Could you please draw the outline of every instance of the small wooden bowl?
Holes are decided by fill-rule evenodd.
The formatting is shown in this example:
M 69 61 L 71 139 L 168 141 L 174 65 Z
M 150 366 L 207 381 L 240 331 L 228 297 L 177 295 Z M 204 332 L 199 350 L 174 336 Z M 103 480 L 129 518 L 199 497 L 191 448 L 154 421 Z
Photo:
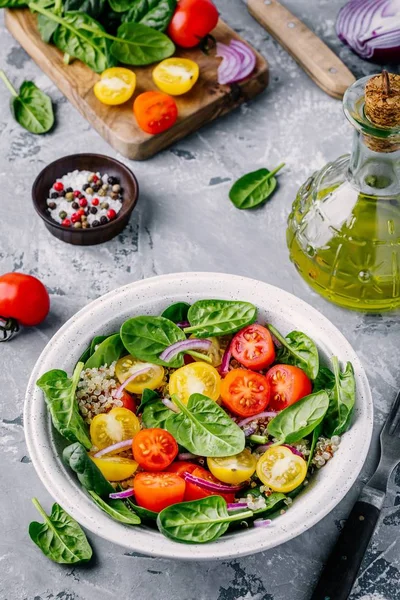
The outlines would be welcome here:
M 32 198 L 35 209 L 44 222 L 46 227 L 54 236 L 63 241 L 75 245 L 94 245 L 108 241 L 120 233 L 128 223 L 131 214 L 137 202 L 139 194 L 139 189 L 137 180 L 133 173 L 122 163 L 115 159 L 99 154 L 86 153 L 71 155 L 60 158 L 46 166 L 37 177 L 32 187 Z M 63 227 L 52 219 L 47 208 L 47 201 L 50 189 L 57 179 L 77 169 L 81 171 L 86 170 L 118 177 L 124 191 L 123 196 L 122 207 L 116 218 L 108 223 L 94 228 L 84 229 L 76 229 Z

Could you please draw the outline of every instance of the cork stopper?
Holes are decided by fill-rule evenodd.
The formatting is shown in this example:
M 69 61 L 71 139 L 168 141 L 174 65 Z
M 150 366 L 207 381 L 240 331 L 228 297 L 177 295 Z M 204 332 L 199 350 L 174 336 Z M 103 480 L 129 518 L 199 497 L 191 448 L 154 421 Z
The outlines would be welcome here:
M 383 69 L 382 74 L 371 77 L 365 87 L 365 113 L 368 119 L 376 126 L 393 129 L 400 128 L 400 75 L 392 74 Z M 399 149 L 399 138 L 395 135 L 395 139 L 385 138 L 373 138 L 370 136 L 366 136 L 365 141 L 370 148 L 378 152 L 392 152 Z

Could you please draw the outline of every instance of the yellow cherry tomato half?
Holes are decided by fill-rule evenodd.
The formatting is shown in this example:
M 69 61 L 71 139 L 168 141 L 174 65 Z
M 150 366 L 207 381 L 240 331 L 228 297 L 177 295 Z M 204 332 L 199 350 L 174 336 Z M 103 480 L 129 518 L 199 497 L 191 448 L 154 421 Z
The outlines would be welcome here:
M 206 338 L 211 341 L 211 346 L 207 351 L 201 350 L 196 351 L 200 354 L 203 354 L 211 360 L 211 364 L 215 367 L 219 366 L 222 361 L 222 357 L 223 353 L 220 346 L 218 339 L 214 337 Z M 201 361 L 202 359 L 194 356 L 193 357 L 196 362 Z M 190 339 L 196 338 L 193 334 Z
M 207 457 L 207 462 L 210 472 L 219 480 L 228 484 L 239 484 L 250 478 L 254 473 L 256 469 L 257 460 L 255 456 L 246 448 L 239 454 L 227 457 L 215 458 Z
M 108 413 L 100 414 L 95 416 L 92 421 L 90 427 L 90 435 L 92 443 L 97 449 L 102 449 L 119 442 L 133 438 L 140 430 L 140 421 L 130 409 L 115 407 Z
M 132 459 L 115 456 L 111 456 L 96 458 L 89 454 L 90 458 L 96 465 L 107 480 L 115 482 L 124 480 L 132 476 L 138 468 L 138 463 Z
M 306 476 L 307 470 L 307 464 L 303 458 L 292 453 L 290 449 L 284 446 L 272 446 L 260 457 L 257 463 L 256 472 L 258 477 L 262 483 L 277 492 L 287 493 L 293 490 L 303 482 Z
M 220 395 L 220 376 L 217 370 L 210 364 L 203 362 L 194 362 L 178 369 L 170 375 L 169 388 L 170 395 L 176 394 L 183 403 L 187 404 L 190 396 L 195 393 L 203 394 L 214 400 L 218 400 Z
M 125 389 L 129 392 L 136 394 L 141 394 L 145 388 L 152 389 L 152 390 L 156 389 L 162 384 L 164 377 L 164 368 L 161 366 L 142 362 L 130 355 L 128 355 L 121 358 L 117 361 L 115 369 L 116 375 L 120 383 L 122 383 L 137 371 L 139 371 L 145 367 L 150 366 L 150 370 L 134 379 L 129 383 L 127 385 Z
M 173 95 L 181 95 L 187 93 L 194 85 L 198 79 L 199 75 L 199 67 L 197 63 L 189 59 L 181 58 L 168 58 L 159 63 L 154 69 L 152 73 L 153 80 L 159 89 L 168 94 Z
M 128 69 L 119 67 L 114 67 L 104 71 L 101 75 L 101 79 L 94 85 L 93 91 L 98 100 L 107 105 L 118 105 L 123 103 L 130 99 L 135 91 L 136 83 L 136 76 L 134 72 Z

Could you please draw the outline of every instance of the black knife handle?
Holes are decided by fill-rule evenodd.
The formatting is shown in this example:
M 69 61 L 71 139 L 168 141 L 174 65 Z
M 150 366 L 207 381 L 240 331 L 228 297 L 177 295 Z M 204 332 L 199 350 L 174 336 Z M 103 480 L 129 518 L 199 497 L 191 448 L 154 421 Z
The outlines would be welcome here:
M 381 491 L 365 486 L 358 500 L 355 504 L 351 512 L 323 571 L 312 596 L 310 600 L 347 600 L 356 578 L 362 561 L 380 515 L 381 510 L 385 496 Z

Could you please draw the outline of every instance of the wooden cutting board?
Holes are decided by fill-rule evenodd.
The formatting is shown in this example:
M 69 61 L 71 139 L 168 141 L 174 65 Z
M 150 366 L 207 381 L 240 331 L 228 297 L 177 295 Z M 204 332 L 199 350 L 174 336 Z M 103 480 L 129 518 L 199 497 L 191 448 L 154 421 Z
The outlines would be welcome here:
M 63 61 L 63 53 L 54 46 L 44 43 L 41 39 L 36 26 L 36 17 L 27 9 L 5 10 L 5 22 L 10 32 L 26 51 L 97 131 L 119 152 L 128 158 L 138 160 L 147 159 L 178 140 L 195 131 L 205 124 L 232 110 L 242 103 L 252 98 L 265 89 L 268 84 L 268 63 L 258 52 L 255 72 L 241 84 L 227 85 L 218 85 L 217 80 L 217 68 L 221 59 L 205 54 L 200 49 L 178 50 L 177 55 L 192 59 L 198 63 L 200 68 L 200 77 L 193 89 L 187 94 L 176 98 L 179 115 L 177 123 L 170 129 L 158 135 L 153 136 L 144 132 L 137 126 L 132 109 L 132 100 L 117 107 L 106 106 L 96 99 L 93 92 L 93 86 L 100 77 L 78 60 L 67 66 Z M 156 89 L 151 77 L 153 66 L 144 67 L 132 67 L 137 75 L 137 86 L 134 97 L 141 92 Z M 217 40 L 226 43 L 233 39 L 242 39 L 220 19 L 217 27 L 212 33 Z

